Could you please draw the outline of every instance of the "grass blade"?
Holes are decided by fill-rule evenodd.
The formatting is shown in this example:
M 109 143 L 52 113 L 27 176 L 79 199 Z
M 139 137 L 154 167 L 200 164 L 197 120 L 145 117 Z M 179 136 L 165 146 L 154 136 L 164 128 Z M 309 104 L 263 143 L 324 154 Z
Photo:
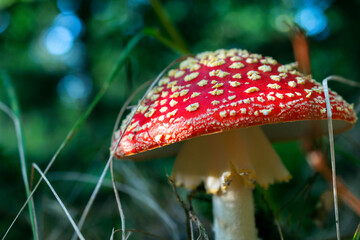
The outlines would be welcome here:
M 163 8 L 159 0 L 150 0 L 150 2 L 155 12 L 163 26 L 166 30 L 174 42 L 182 51 L 183 52 L 188 54 L 189 52 L 185 43 L 179 32 L 170 19 Z
M 124 215 L 120 199 L 117 189 L 115 180 L 114 176 L 113 165 L 113 159 L 111 159 L 110 167 L 112 183 L 116 200 L 116 201 L 118 208 L 121 220 L 122 234 L 122 240 L 126 240 L 125 223 L 125 215 Z
M 109 168 L 109 166 L 115 153 L 116 149 L 116 147 L 111 153 L 106 165 L 105 166 L 101 175 L 93 192 L 81 216 L 79 221 L 78 226 L 81 229 L 90 210 L 100 188 L 104 180 L 106 174 Z M 141 89 L 150 83 L 146 82 L 138 88 L 136 92 L 131 95 L 124 104 L 120 112 L 116 122 L 118 123 L 120 120 L 127 107 L 135 96 L 137 92 L 138 91 L 143 90 Z M 117 144 L 118 145 L 122 137 L 121 135 L 118 141 Z M 76 238 L 75 234 L 72 238 L 72 240 L 76 239 Z
M 171 41 L 165 37 L 156 29 L 154 29 L 148 28 L 144 30 L 146 34 L 153 37 L 164 45 L 177 52 L 182 54 L 187 55 L 191 53 L 186 49 L 184 49 L 175 43 Z
M 115 78 L 130 53 L 135 47 L 141 39 L 145 36 L 143 32 L 140 32 L 131 39 L 123 51 L 119 59 L 112 72 L 108 78 L 104 83 L 102 87 L 93 100 L 87 109 L 79 119 L 78 119 L 70 130 L 50 161 L 44 171 L 45 176 L 57 158 L 60 153 L 70 141 L 77 130 L 81 125 L 89 116 L 92 111 L 102 98 L 109 87 L 111 83 Z M 43 178 L 41 177 L 36 184 L 33 190 L 29 194 L 28 198 L 14 219 L 4 235 L 2 239 L 4 240 L 12 227 L 20 215 L 26 205 L 35 192 L 42 181 Z
M 360 224 L 359 224 L 353 237 L 353 240 L 360 240 Z
M 110 75 L 104 83 L 102 87 L 88 107 L 84 113 L 82 114 L 69 131 L 67 135 L 49 162 L 47 166 L 44 171 L 44 176 L 46 175 L 57 158 L 58 156 L 67 145 L 70 141 L 77 130 L 82 124 L 89 116 L 94 108 L 99 102 L 102 98 L 109 87 L 111 83 L 115 78 L 124 64 L 128 56 L 138 43 L 144 36 L 149 35 L 144 31 L 139 33 L 132 38 L 124 49 L 122 53 L 112 71 Z M 2 240 L 4 240 L 8 234 L 14 224 L 30 200 L 40 184 L 44 178 L 41 177 L 36 184 L 33 189 L 29 194 L 28 198 L 20 209 L 18 213 L 15 217 L 7 230 L 3 235 Z M 109 166 L 109 162 L 104 169 L 104 176 L 107 171 Z M 95 188 L 94 192 L 99 190 Z M 81 226 L 80 223 L 79 221 L 79 226 Z M 78 228 L 81 229 L 81 227 Z
M 25 188 L 26 196 L 29 197 L 30 195 L 30 189 L 28 180 L 27 169 L 27 164 L 25 154 L 25 145 L 23 135 L 22 125 L 20 119 L 20 109 L 17 98 L 15 90 L 11 82 L 10 78 L 6 72 L 1 72 L 1 77 L 7 93 L 8 97 L 10 101 L 11 109 L 13 114 L 8 114 L 13 121 L 16 133 L 18 149 L 19 149 L 20 164 L 22 176 Z M 30 198 L 28 205 L 29 212 L 31 225 L 32 228 L 33 238 L 37 240 L 39 239 L 39 237 L 36 219 L 33 198 Z
M 113 240 L 115 232 L 114 227 L 112 230 L 112 233 L 110 237 L 110 240 Z
M 139 233 L 152 238 L 153 239 L 164 240 L 166 240 L 160 237 L 161 236 L 154 235 L 154 234 L 139 230 L 133 229 L 126 229 L 127 232 L 132 233 Z M 123 230 L 118 229 L 114 231 L 113 232 L 114 235 L 116 233 L 121 231 Z M 146 239 L 148 239 L 147 237 Z
M 132 118 L 136 111 L 136 109 L 135 109 L 129 119 L 129 120 L 125 126 L 125 131 L 121 133 L 121 135 L 118 140 L 113 151 L 111 153 L 106 165 L 103 170 L 103 171 L 95 188 L 84 210 L 78 224 L 79 229 L 81 229 L 83 225 L 89 211 L 94 201 L 102 183 L 104 179 L 106 173 L 113 158 L 117 148 L 126 130 L 129 125 Z M 146 82 L 137 89 L 127 100 L 124 104 L 119 113 L 115 124 L 114 130 L 117 129 L 117 125 L 119 124 L 120 120 L 128 106 L 137 93 L 138 91 L 142 90 L 142 87 L 144 87 L 148 85 L 151 81 L 147 82 Z M 175 64 L 182 60 L 184 58 L 179 58 L 171 63 L 171 64 L 164 69 L 152 83 L 145 93 L 143 98 L 139 101 L 142 102 L 145 97 L 168 69 Z M 116 188 L 114 186 L 114 191 L 117 192 Z M 73 236 L 72 240 L 74 240 L 76 236 Z M 138 104 L 136 108 L 140 107 L 139 106 Z
M 146 194 L 144 195 L 143 191 L 122 183 L 116 182 L 116 186 L 117 190 L 130 196 L 136 199 L 144 204 L 154 211 L 165 224 L 168 225 L 170 235 L 171 234 L 175 234 L 177 235 L 172 235 L 172 239 L 176 240 L 179 233 L 175 223 L 165 212 L 159 204 L 152 198 Z M 48 178 L 52 181 L 68 181 L 81 182 L 89 184 L 98 184 L 98 176 L 90 174 L 86 174 L 77 172 L 52 172 L 48 174 Z M 108 179 L 104 179 L 102 186 L 109 188 L 113 187 L 112 181 Z
M 358 83 L 351 81 L 339 76 L 329 76 L 323 80 L 323 86 L 325 97 L 327 114 L 328 122 L 328 129 L 330 148 L 331 163 L 332 169 L 332 176 L 333 190 L 334 200 L 335 218 L 337 237 L 338 240 L 340 240 L 340 233 L 339 218 L 338 203 L 337 188 L 336 173 L 335 156 L 334 137 L 332 119 L 331 102 L 330 104 L 329 93 L 328 82 L 329 80 L 333 80 L 341 82 L 347 84 L 351 86 L 359 87 L 360 85 Z
M 74 229 L 78 236 L 81 240 L 85 240 L 85 239 L 76 225 L 70 214 L 53 187 L 52 186 L 50 182 L 49 182 L 47 178 L 37 165 L 38 164 L 33 163 L 33 166 L 38 172 L 47 184 L 50 189 L 61 207 L 65 213 L 67 217 Z
M 171 63 L 165 68 L 163 70 L 151 84 L 139 102 L 139 103 L 132 111 L 129 117 L 127 122 L 124 127 L 124 131 L 122 131 L 120 136 L 117 141 L 115 147 L 111 153 L 107 165 L 107 167 L 110 161 L 112 164 L 112 161 L 118 146 L 132 119 L 140 105 L 140 103 L 144 101 L 145 98 L 151 90 L 158 82 L 168 69 L 183 59 L 184 58 L 179 58 L 177 59 Z M 125 232 L 125 222 L 123 212 L 121 206 L 120 200 L 114 179 L 113 169 L 111 166 L 111 171 L 113 187 L 118 207 L 121 218 L 122 224 L 122 239 L 124 240 L 126 239 Z M 128 106 L 139 90 L 140 90 L 150 82 L 146 82 L 146 83 L 140 86 L 127 100 L 121 109 L 119 114 L 115 123 L 114 130 L 117 129 L 119 122 Z M 113 131 L 113 135 L 114 137 L 114 133 Z
M 118 140 L 113 151 L 112 152 L 110 157 L 112 163 L 112 160 L 119 144 L 131 121 L 137 110 L 148 94 L 168 70 L 170 68 L 177 63 L 183 59 L 184 58 L 178 58 L 172 62 L 165 68 L 162 71 L 157 77 L 151 84 L 139 102 L 139 104 L 133 110 L 124 128 L 124 130 Z M 125 240 L 125 232 L 124 217 L 122 213 L 121 205 L 119 197 L 114 179 L 113 169 L 111 166 L 111 171 L 113 186 L 114 192 L 116 197 L 117 203 L 122 221 L 122 232 L 123 240 Z M 132 99 L 136 94 L 137 91 L 139 91 L 139 87 L 136 92 L 131 95 L 126 103 L 121 110 L 114 127 L 114 129 L 117 129 L 119 121 L 118 120 L 122 117 L 124 110 L 125 110 Z M 144 86 L 145 84 L 141 85 Z M 114 136 L 114 131 L 113 134 Z

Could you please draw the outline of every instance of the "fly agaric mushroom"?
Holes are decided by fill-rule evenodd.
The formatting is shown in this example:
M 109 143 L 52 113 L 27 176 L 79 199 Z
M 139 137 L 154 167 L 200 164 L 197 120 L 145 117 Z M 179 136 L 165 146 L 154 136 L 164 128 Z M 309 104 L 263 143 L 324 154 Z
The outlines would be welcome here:
M 257 231 L 255 226 L 252 188 L 256 182 L 265 188 L 276 181 L 287 181 L 290 175 L 271 146 L 270 140 L 294 139 L 312 128 L 313 124 L 317 125 L 324 134 L 327 130 L 326 125 L 326 106 L 322 86 L 309 76 L 304 76 L 295 69 L 296 64 L 282 65 L 272 58 L 250 53 L 245 50 L 232 49 L 200 53 L 181 62 L 179 68 L 169 71 L 150 92 L 140 104 L 118 146 L 115 154 L 117 158 L 136 158 L 145 152 L 156 153 L 160 150 L 166 152 L 172 147 L 177 147 L 179 142 L 183 143 L 176 159 L 172 176 L 178 185 L 193 189 L 203 182 L 207 191 L 213 195 L 214 228 L 216 239 L 226 240 L 231 239 L 257 239 Z M 352 105 L 350 105 L 334 92 L 329 92 L 335 131 L 339 132 L 350 128 L 356 120 Z M 112 148 L 113 150 L 121 131 L 125 131 L 124 125 L 116 134 Z

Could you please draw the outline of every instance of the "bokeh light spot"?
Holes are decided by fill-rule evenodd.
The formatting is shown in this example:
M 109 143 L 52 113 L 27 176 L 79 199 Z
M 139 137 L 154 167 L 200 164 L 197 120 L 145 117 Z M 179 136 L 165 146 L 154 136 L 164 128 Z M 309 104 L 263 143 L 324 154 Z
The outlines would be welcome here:
M 62 78 L 59 82 L 57 88 L 58 94 L 61 99 L 62 100 L 67 103 L 83 103 L 91 92 L 92 87 L 92 83 L 89 77 L 85 75 L 81 74 L 75 75 L 70 74 Z
M 60 11 L 64 13 L 72 13 L 79 9 L 80 4 L 80 0 L 57 0 L 57 6 Z
M 10 22 L 10 15 L 9 13 L 4 11 L 0 11 L 0 33 L 4 32 L 7 28 Z
M 51 28 L 50 28 L 46 36 L 45 40 L 45 44 L 46 48 L 50 54 L 57 55 L 61 55 L 66 53 L 72 48 L 74 39 L 72 34 L 71 33 L 67 28 L 59 26 L 55 26 Z
M 309 7 L 303 8 L 298 11 L 295 17 L 295 19 L 296 23 L 306 30 L 307 34 L 311 36 L 312 35 L 316 35 L 324 31 L 327 26 L 328 22 L 327 18 L 324 13 L 323 10 L 315 6 L 311 6 Z
M 55 18 L 54 22 L 54 26 L 58 26 L 66 28 L 71 32 L 73 38 L 77 38 L 82 31 L 83 27 L 83 25 L 81 21 L 78 17 L 77 15 L 71 13 L 69 14 L 60 14 Z

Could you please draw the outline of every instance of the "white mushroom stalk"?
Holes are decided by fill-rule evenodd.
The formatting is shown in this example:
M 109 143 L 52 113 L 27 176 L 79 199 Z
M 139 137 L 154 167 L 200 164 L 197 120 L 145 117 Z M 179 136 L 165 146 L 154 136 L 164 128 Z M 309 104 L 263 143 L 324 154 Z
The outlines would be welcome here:
M 244 185 L 243 179 L 239 176 L 235 176 L 231 184 L 227 190 L 226 193 L 213 196 L 213 217 L 214 215 L 213 227 L 215 234 L 215 239 L 220 240 L 220 239 L 225 240 L 235 239 L 240 240 L 250 240 L 257 239 L 257 230 L 255 225 L 254 208 L 252 189 Z
M 259 127 L 241 129 L 195 138 L 185 142 L 176 160 L 174 168 L 173 177 L 178 185 L 188 188 L 194 188 L 203 182 L 208 193 L 214 194 L 213 199 L 214 231 L 217 240 L 239 240 L 244 239 L 248 240 L 257 239 L 257 231 L 255 226 L 254 209 L 252 190 L 255 182 L 266 188 L 270 184 L 276 181 L 286 181 L 291 177 L 267 138 Z

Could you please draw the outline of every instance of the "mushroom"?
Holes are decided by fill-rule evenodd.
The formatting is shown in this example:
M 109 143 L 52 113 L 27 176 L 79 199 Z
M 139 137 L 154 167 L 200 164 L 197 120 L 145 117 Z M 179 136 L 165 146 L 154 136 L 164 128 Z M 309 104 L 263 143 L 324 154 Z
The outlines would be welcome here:
M 193 189 L 203 182 L 208 193 L 213 194 L 213 208 L 215 237 L 219 240 L 238 239 L 257 239 L 252 191 L 255 182 L 265 188 L 276 181 L 286 181 L 290 179 L 290 175 L 271 145 L 270 141 L 293 139 L 312 129 L 315 124 L 322 133 L 326 133 L 326 106 L 322 86 L 310 77 L 303 75 L 296 70 L 296 64 L 282 65 L 272 58 L 237 49 L 200 53 L 183 61 L 177 69 L 170 70 L 149 93 L 143 102 L 141 102 L 116 150 L 116 157 L 138 159 L 148 154 L 168 153 L 178 151 L 172 176 L 177 185 Z M 349 129 L 357 119 L 351 105 L 334 92 L 330 92 L 335 133 Z M 112 146 L 113 150 L 121 131 L 125 131 L 124 126 L 116 133 Z

